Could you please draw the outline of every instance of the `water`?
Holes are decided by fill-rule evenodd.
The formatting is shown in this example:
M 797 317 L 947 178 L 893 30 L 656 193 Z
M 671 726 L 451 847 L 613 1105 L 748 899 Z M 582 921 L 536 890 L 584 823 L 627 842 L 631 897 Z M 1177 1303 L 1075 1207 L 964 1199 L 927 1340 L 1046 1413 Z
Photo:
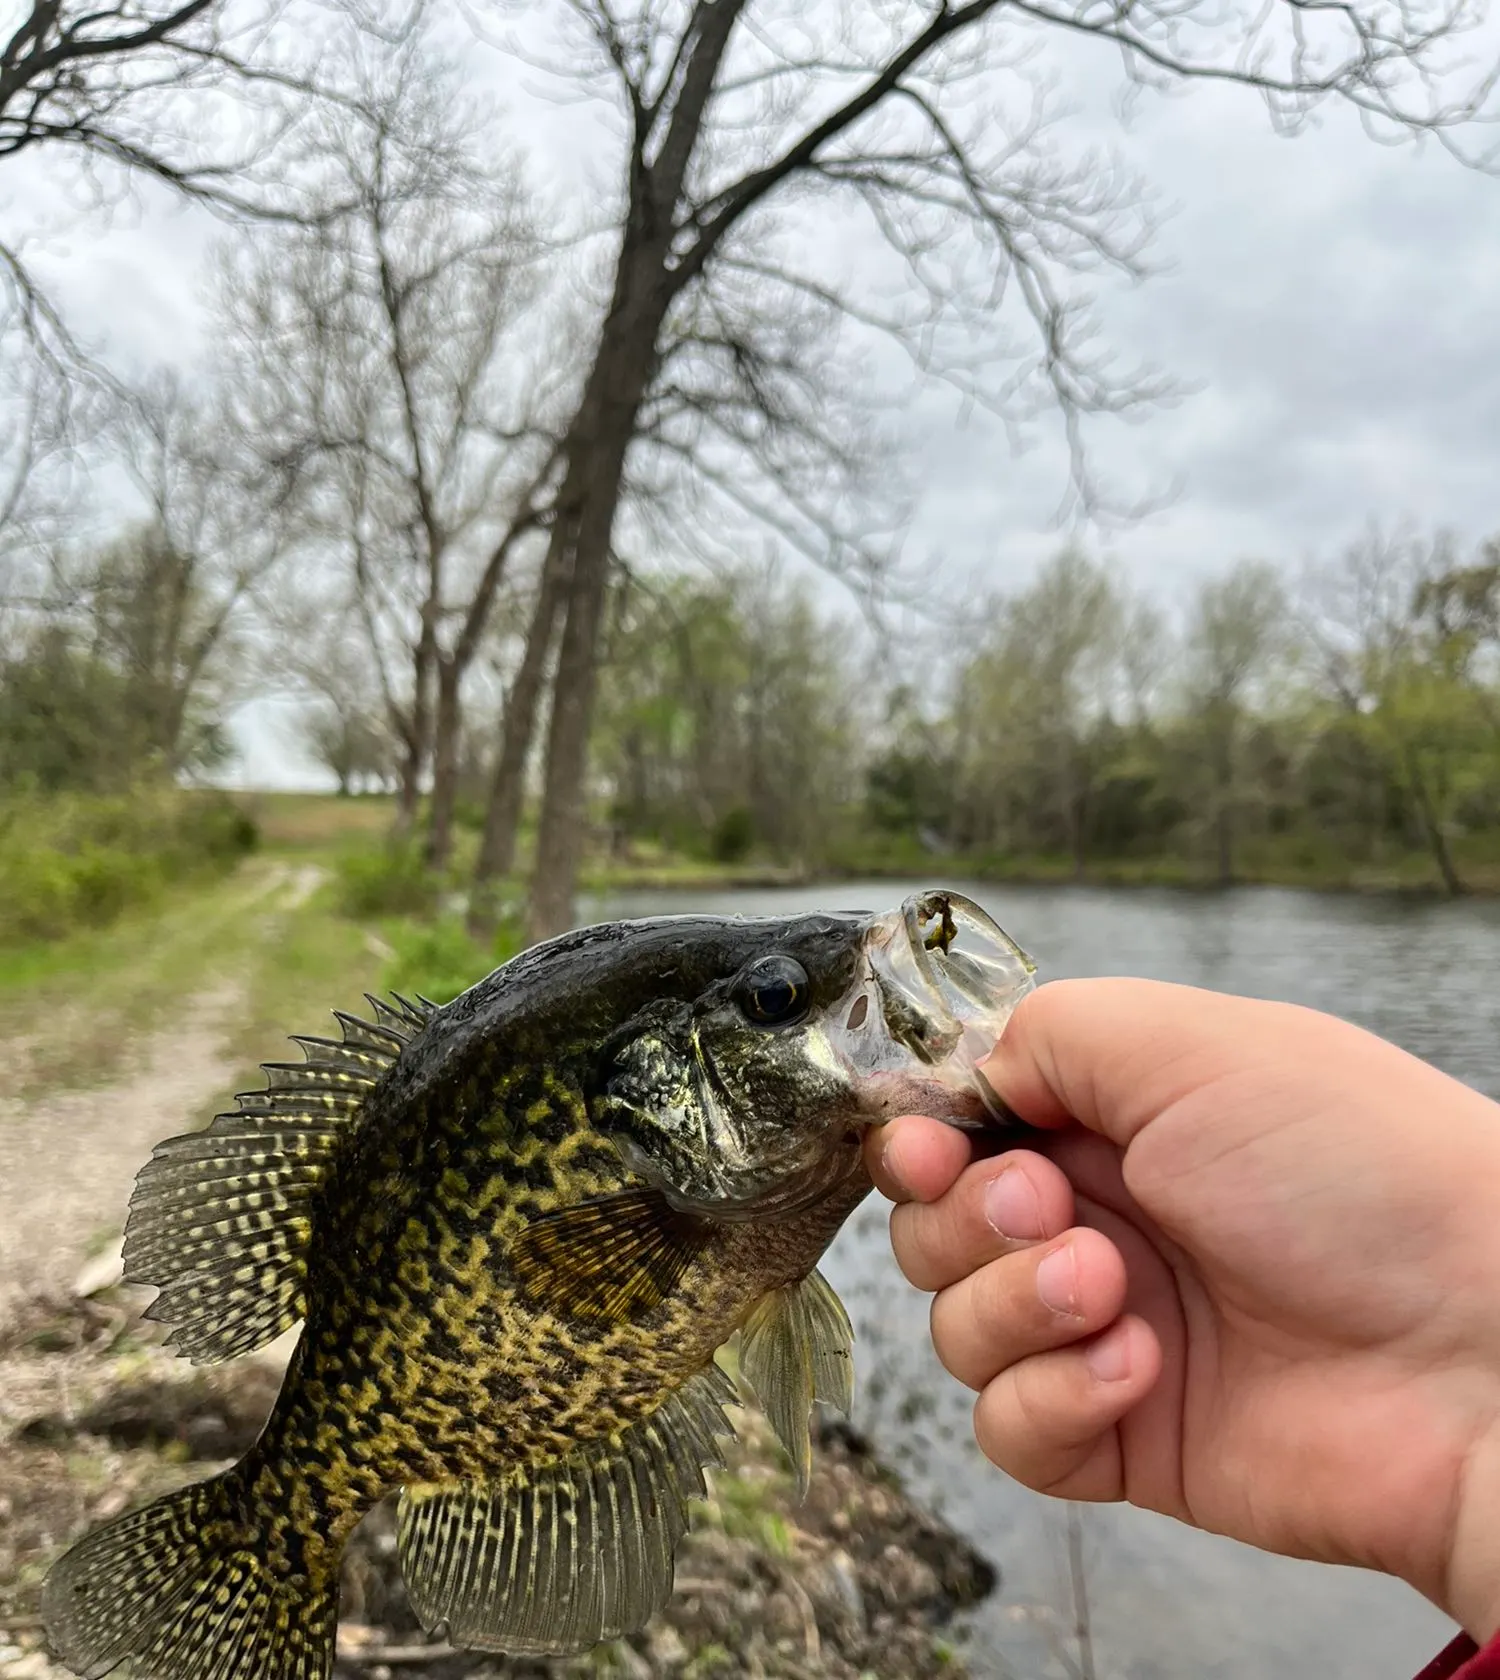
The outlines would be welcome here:
M 1500 1099 L 1500 904 L 1452 904 L 1252 889 L 1218 894 L 947 883 L 981 902 L 1038 960 L 1043 978 L 1135 974 L 1313 1005 L 1357 1021 Z M 1267 1675 L 1319 1676 L 1321 1680 L 1407 1680 L 1453 1634 L 1452 1624 L 1405 1586 L 1372 1574 L 1275 1558 L 1126 1506 L 1082 1508 L 1084 1559 L 1097 1680 L 1263 1680 Z M 979 1455 L 968 1429 L 972 1396 L 942 1371 L 927 1340 L 927 1299 L 904 1283 L 889 1253 L 885 1205 L 872 1198 L 844 1229 L 824 1265 L 848 1305 L 857 1332 L 857 1421 L 901 1467 L 911 1488 L 977 1544 L 1002 1570 L 1002 1590 L 972 1620 L 963 1643 L 973 1672 L 1000 1680 L 1067 1680 L 1072 1604 L 1062 1506 L 1018 1488 Z M 618 895 L 588 906 L 588 918 L 701 910 L 762 914 L 821 908 L 883 908 L 928 882 L 883 881 L 795 889 Z

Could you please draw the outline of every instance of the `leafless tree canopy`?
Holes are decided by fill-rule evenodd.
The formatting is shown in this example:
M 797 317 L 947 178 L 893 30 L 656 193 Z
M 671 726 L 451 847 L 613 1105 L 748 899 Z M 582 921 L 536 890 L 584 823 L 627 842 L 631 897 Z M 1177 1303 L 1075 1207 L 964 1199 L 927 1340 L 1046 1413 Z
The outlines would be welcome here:
M 1137 81 L 1231 80 L 1262 94 L 1277 124 L 1295 129 L 1330 98 L 1349 102 L 1381 135 L 1431 133 L 1454 147 L 1493 98 L 1494 66 L 1466 76 L 1461 51 L 1480 14 L 1469 4 L 1222 7 L 1176 1 L 1097 7 L 987 1 L 919 6 L 683 0 L 668 6 L 568 0 L 562 50 L 525 56 L 571 90 L 582 84 L 610 98 L 622 125 L 614 270 L 589 375 L 564 447 L 565 468 L 549 559 L 561 617 L 531 930 L 549 933 L 567 921 L 584 823 L 582 787 L 607 577 L 623 493 L 643 464 L 688 455 L 695 481 L 770 519 L 784 537 L 839 563 L 860 552 L 828 502 L 799 496 L 797 473 L 775 472 L 769 505 L 716 463 L 751 440 L 763 464 L 773 435 L 793 439 L 804 463 L 829 434 L 809 422 L 804 359 L 791 380 L 777 346 L 719 325 L 748 315 L 743 299 L 794 299 L 894 337 L 918 363 L 1019 428 L 1045 412 L 1061 418 L 1080 504 L 1099 512 L 1110 500 L 1089 473 L 1085 423 L 1167 394 L 1150 370 L 1126 368 L 1096 341 L 1088 287 L 1099 272 L 1141 273 L 1149 227 L 1136 189 L 1106 158 L 1066 156 L 1052 131 L 1047 99 L 1028 76 L 1027 49 L 1047 27 L 1112 43 Z M 873 227 L 899 281 L 820 270 L 777 234 L 781 215 L 816 216 L 824 227 Z M 754 397 L 748 432 L 738 392 L 726 401 L 723 372 Z M 684 369 L 718 376 L 690 394 L 675 374 Z M 538 616 L 538 638 L 550 647 L 554 621 Z M 529 707 L 512 713 L 529 733 Z M 519 54 L 521 28 L 504 39 Z
M 1473 51 L 1485 21 L 1482 1 L 930 0 L 479 0 L 459 13 L 360 14 L 357 0 L 193 0 L 180 6 L 35 0 L 0 52 L 0 158 L 46 149 L 74 157 L 100 202 L 147 178 L 261 228 L 226 266 L 221 352 L 233 401 L 213 422 L 225 476 L 182 429 L 180 403 L 137 409 L 123 458 L 172 553 L 214 552 L 229 599 L 271 595 L 284 626 L 326 601 L 328 667 L 357 643 L 368 666 L 359 704 L 325 713 L 327 750 L 347 762 L 380 734 L 395 752 L 404 828 L 430 789 L 429 859 L 445 860 L 475 700 L 503 691 L 477 875 L 481 884 L 512 868 L 534 739 L 546 731 L 530 932 L 548 934 L 567 922 L 590 816 L 587 775 L 602 668 L 642 597 L 631 590 L 669 558 L 733 579 L 761 543 L 825 569 L 871 601 L 921 601 L 925 579 L 901 554 L 911 500 L 886 412 L 894 365 L 998 416 L 1018 443 L 1056 427 L 1070 463 L 1064 513 L 1132 514 L 1150 488 L 1103 485 L 1091 466 L 1096 426 L 1173 393 L 1171 381 L 1104 343 L 1093 310 L 1102 283 L 1147 274 L 1152 223 L 1144 189 L 1107 156 L 1072 148 L 1034 50 L 1049 32 L 1103 44 L 1142 88 L 1223 80 L 1263 99 L 1276 126 L 1293 132 L 1334 101 L 1353 108 L 1379 140 L 1426 136 L 1482 167 L 1497 68 Z M 958 704 L 1036 712 L 1025 772 L 1081 861 L 1113 761 L 1109 726 L 1140 728 L 1162 702 L 1165 635 L 1148 607 L 1124 600 L 1075 553 L 1005 611 L 1006 636 L 973 654 Z M 11 393 L 22 445 L 0 465 L 1 558 L 57 532 L 59 502 L 36 469 L 76 447 L 76 347 L 13 239 L 0 229 L 4 305 L 32 352 Z M 611 136 L 604 203 L 538 208 L 512 112 L 469 105 L 449 54 L 469 26 L 563 98 L 605 100 Z M 1229 860 L 1252 760 L 1231 631 L 1270 621 L 1246 571 L 1223 600 L 1203 598 L 1194 644 L 1205 705 L 1225 722 L 1212 754 Z M 233 496 L 254 541 L 219 540 Z M 1245 667 L 1266 668 L 1269 644 L 1252 638 Z M 691 603 L 705 624 L 738 605 Z M 973 824 L 1005 825 L 980 798 Z
M 557 457 L 555 412 L 573 385 L 543 319 L 544 249 L 516 162 L 499 148 L 479 111 L 466 111 L 454 87 L 411 45 L 374 68 L 360 91 L 368 122 L 327 127 L 324 150 L 330 213 L 259 247 L 227 273 L 222 290 L 243 368 L 240 426 L 259 452 L 265 475 L 299 511 L 311 587 L 360 624 L 390 730 L 401 745 L 403 821 L 409 827 L 428 768 L 436 778 L 435 862 L 446 856 L 462 685 L 480 650 L 497 594 L 549 517 Z

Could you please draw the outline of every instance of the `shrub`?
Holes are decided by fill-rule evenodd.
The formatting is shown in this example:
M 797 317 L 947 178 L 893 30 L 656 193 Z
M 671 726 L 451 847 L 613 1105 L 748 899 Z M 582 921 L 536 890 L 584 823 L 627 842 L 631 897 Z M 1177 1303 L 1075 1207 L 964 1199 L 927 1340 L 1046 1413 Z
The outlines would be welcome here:
M 59 938 L 76 929 L 105 926 L 131 905 L 150 901 L 185 879 L 226 870 L 257 843 L 255 825 L 226 794 L 147 786 L 117 796 L 18 796 L 7 800 L 0 820 L 0 945 Z
M 493 943 L 474 939 L 458 917 L 445 916 L 429 923 L 404 923 L 383 930 L 395 954 L 384 976 L 385 989 L 409 995 L 419 994 L 439 1004 L 451 1001 L 519 949 L 520 941 L 512 929 L 504 929 Z
M 754 816 L 746 806 L 736 806 L 725 812 L 716 823 L 711 840 L 711 853 L 716 862 L 736 863 L 744 860 L 751 850 L 755 840 Z

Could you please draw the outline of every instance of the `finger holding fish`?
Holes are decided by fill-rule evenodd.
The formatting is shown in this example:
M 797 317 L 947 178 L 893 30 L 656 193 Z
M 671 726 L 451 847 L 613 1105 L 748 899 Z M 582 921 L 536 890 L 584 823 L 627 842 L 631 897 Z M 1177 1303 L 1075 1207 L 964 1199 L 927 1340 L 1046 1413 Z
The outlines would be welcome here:
M 1065 1347 L 1106 1329 L 1120 1315 L 1126 1300 L 1126 1270 L 1118 1250 L 1104 1235 L 1090 1228 L 1075 1228 L 1054 1242 L 1030 1246 L 980 1266 L 936 1294 L 930 1311 L 933 1344 L 945 1369 L 971 1389 L 982 1389 L 1002 1372 L 1031 1357 Z
M 968 1164 L 939 1196 L 931 1200 L 913 1200 L 894 1207 L 891 1217 L 891 1236 L 896 1258 L 908 1280 L 921 1290 L 934 1291 L 947 1287 L 985 1263 L 1062 1234 L 1074 1220 L 1074 1195 L 1067 1178 L 1051 1161 L 1029 1150 L 1015 1150 Z M 907 1140 L 931 1147 L 927 1159 L 939 1154 L 937 1139 L 925 1135 L 930 1122 L 917 1122 L 905 1128 Z

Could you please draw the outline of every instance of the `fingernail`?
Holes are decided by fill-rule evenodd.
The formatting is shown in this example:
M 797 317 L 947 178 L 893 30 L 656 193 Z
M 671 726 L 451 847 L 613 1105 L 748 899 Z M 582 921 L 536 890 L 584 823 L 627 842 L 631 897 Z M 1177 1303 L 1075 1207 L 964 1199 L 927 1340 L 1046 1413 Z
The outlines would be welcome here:
M 1053 1312 L 1063 1315 L 1076 1315 L 1077 1291 L 1077 1272 L 1076 1259 L 1071 1244 L 1065 1244 L 1044 1257 L 1037 1268 L 1036 1279 L 1036 1291 L 1043 1304 Z
M 1017 1167 L 1010 1167 L 1001 1171 L 986 1187 L 983 1199 L 983 1211 L 987 1222 L 999 1235 L 1012 1240 L 1035 1240 L 1043 1235 L 1043 1216 L 1038 1195 L 1025 1171 Z
M 1101 1382 L 1123 1381 L 1130 1373 L 1130 1337 L 1122 1327 L 1117 1327 L 1092 1344 L 1086 1352 L 1086 1362 L 1092 1375 Z

